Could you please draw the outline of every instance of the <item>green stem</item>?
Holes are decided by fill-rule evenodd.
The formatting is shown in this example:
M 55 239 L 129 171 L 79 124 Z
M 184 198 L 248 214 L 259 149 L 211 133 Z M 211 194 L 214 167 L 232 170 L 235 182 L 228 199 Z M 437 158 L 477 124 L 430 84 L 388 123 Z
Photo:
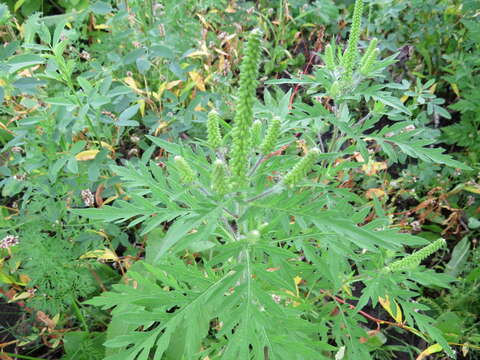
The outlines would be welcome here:
M 88 325 L 87 324 L 85 318 L 82 313 L 81 310 L 78 305 L 76 299 L 73 299 L 72 306 L 77 318 L 80 322 L 84 331 L 88 333 L 89 331 Z
M 281 185 L 277 184 L 276 185 L 253 197 L 246 200 L 247 203 L 253 202 L 257 200 L 261 199 L 270 195 L 280 192 L 283 188 Z

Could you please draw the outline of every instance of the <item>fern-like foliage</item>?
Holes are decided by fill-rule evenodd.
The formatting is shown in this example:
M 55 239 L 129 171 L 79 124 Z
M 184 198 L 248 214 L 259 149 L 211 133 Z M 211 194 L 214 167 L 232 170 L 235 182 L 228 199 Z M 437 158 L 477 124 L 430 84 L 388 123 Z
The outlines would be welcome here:
M 89 296 L 96 290 L 97 285 L 91 273 L 88 261 L 80 258 L 85 250 L 78 246 L 73 241 L 64 238 L 59 234 L 47 234 L 39 231 L 36 222 L 25 226 L 18 252 L 18 256 L 21 266 L 20 271 L 29 275 L 28 287 L 35 290 L 35 296 L 27 300 L 28 306 L 52 314 L 56 314 L 69 308 L 76 299 Z

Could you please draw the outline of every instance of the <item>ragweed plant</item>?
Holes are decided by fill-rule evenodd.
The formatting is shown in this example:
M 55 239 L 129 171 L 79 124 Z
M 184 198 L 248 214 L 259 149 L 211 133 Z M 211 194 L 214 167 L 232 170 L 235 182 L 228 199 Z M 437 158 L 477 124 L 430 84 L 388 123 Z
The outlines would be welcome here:
M 146 159 L 110 169 L 120 177 L 127 195 L 112 206 L 74 211 L 93 219 L 115 222 L 129 221 L 131 226 L 139 226 L 146 239 L 145 261 L 136 263 L 128 272 L 124 283 L 114 285 L 113 290 L 86 302 L 112 311 L 112 321 L 107 334 L 107 359 L 246 359 L 368 359 L 374 349 L 367 340 L 373 336 L 364 322 L 362 309 L 367 305 L 375 307 L 380 303 L 394 319 L 389 323 L 439 345 L 451 355 L 448 344 L 424 312 L 428 307 L 411 301 L 419 294 L 420 285 L 446 286 L 450 278 L 420 265 L 420 261 L 439 249 L 443 239 L 429 246 L 427 240 L 392 230 L 388 218 L 379 214 L 371 222 L 367 216 L 378 211 L 340 185 L 333 175 L 355 165 L 342 160 L 358 149 L 369 159 L 365 142 L 351 122 L 348 102 L 352 100 L 351 92 L 363 79 L 361 69 L 379 72 L 389 61 L 378 64 L 373 46 L 360 68 L 350 61 L 338 62 L 338 52 L 327 49 L 327 69 L 338 81 L 327 82 L 329 94 L 334 87 L 340 105 L 331 112 L 319 105 L 297 104 L 292 117 L 280 118 L 273 109 L 267 117 L 256 117 L 255 87 L 260 55 L 260 32 L 250 33 L 244 56 L 233 125 L 230 132 L 215 112 L 210 114 L 207 124 L 207 140 L 173 144 L 157 137 L 147 137 L 167 154 L 160 165 Z M 422 143 L 411 144 L 408 131 L 381 143 L 393 152 L 394 143 L 409 155 L 421 153 L 423 159 L 453 164 L 452 160 Z M 308 118 L 314 130 L 319 116 L 333 127 L 330 145 L 325 146 L 323 137 L 305 136 L 299 148 L 295 149 L 295 130 Z M 372 127 L 391 103 L 400 107 L 401 101 L 378 101 L 369 116 L 354 122 L 358 128 Z M 413 247 L 428 246 L 403 260 L 391 260 L 406 246 Z M 358 29 L 345 56 L 357 53 Z M 359 28 L 361 1 L 357 3 L 354 25 Z M 368 137 L 378 139 L 388 131 L 401 131 L 403 125 Z M 344 299 L 357 300 L 356 306 L 343 306 Z M 316 117 L 305 115 L 301 118 L 302 111 L 317 111 Z

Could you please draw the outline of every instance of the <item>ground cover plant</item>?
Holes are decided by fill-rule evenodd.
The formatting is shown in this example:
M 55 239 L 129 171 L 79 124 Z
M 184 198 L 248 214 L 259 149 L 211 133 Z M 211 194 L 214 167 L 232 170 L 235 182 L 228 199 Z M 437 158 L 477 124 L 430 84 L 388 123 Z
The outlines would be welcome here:
M 414 9 L 424 10 L 419 2 L 279 1 L 237 2 L 224 1 L 53 1 L 40 5 L 29 0 L 0 4 L 0 33 L 5 42 L 0 49 L 1 151 L 0 281 L 3 304 L 1 356 L 6 359 L 408 359 L 443 358 L 476 359 L 480 339 L 478 250 L 479 208 L 478 161 L 475 141 L 460 135 L 467 130 L 476 137 L 475 106 L 478 43 L 475 1 L 435 2 L 434 11 L 423 16 L 454 25 L 457 44 L 443 38 L 436 27 L 421 35 L 426 19 L 412 20 Z M 436 42 L 448 44 L 428 50 Z

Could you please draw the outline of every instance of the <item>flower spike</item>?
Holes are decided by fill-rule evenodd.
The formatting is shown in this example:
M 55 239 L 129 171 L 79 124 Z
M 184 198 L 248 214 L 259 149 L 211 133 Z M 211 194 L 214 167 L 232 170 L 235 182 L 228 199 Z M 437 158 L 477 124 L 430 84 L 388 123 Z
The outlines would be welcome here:
M 245 181 L 248 165 L 248 156 L 251 149 L 251 130 L 253 119 L 253 107 L 256 95 L 255 92 L 257 86 L 257 82 L 260 52 L 261 31 L 257 29 L 251 32 L 246 45 L 245 54 L 240 67 L 240 75 L 238 97 L 236 105 L 236 112 L 234 120 L 234 127 L 232 132 L 233 144 L 231 159 L 231 165 L 233 174 L 237 177 L 237 181 L 241 183 Z

